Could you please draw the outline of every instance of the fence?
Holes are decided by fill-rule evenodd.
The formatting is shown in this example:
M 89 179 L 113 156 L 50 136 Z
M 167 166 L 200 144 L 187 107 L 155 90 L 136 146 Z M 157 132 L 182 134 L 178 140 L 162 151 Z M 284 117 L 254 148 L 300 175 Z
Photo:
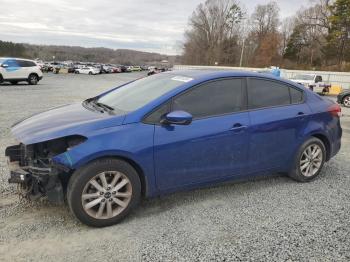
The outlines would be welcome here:
M 298 74 L 314 74 L 321 75 L 325 83 L 329 83 L 333 85 L 340 85 L 344 89 L 350 89 L 350 72 L 340 72 L 318 71 L 295 70 L 281 69 L 282 77 L 289 79 L 290 78 Z M 213 70 L 235 70 L 254 71 L 258 71 L 264 69 L 262 68 L 235 67 L 213 66 L 202 66 L 182 65 L 174 65 L 174 70 L 192 69 Z

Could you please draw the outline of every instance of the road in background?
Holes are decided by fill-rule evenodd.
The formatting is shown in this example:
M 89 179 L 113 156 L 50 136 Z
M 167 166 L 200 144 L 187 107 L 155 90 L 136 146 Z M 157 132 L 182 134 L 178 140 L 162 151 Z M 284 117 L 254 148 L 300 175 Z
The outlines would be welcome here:
M 13 188 L 7 184 L 8 172 L 4 155 L 5 147 L 15 143 L 14 139 L 10 134 L 10 126 L 15 122 L 34 113 L 64 104 L 78 102 L 122 83 L 144 76 L 144 73 L 93 75 L 45 75 L 43 81 L 36 86 L 20 85 L 0 85 L 0 261 L 182 261 L 196 260 L 209 261 L 218 260 L 285 261 L 289 259 L 295 261 L 350 261 L 350 110 L 343 108 L 344 116 L 342 120 L 344 132 L 342 149 L 336 157 L 326 164 L 319 178 L 309 183 L 297 183 L 286 177 L 278 176 L 239 182 L 233 182 L 209 188 L 174 194 L 160 198 L 142 201 L 139 207 L 120 224 L 108 228 L 94 229 L 80 224 L 69 212 L 67 207 L 53 205 L 46 202 L 40 203 L 28 203 L 18 200 Z

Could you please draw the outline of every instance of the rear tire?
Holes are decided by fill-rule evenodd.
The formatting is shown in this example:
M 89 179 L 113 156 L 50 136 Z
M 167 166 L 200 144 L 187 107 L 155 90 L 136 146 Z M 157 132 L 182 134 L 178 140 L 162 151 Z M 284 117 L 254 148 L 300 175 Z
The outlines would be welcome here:
M 348 95 L 344 97 L 342 101 L 342 103 L 345 107 L 350 108 L 350 95 Z
M 28 84 L 31 85 L 36 85 L 38 83 L 39 79 L 37 75 L 35 74 L 30 74 L 28 78 Z
M 297 153 L 294 162 L 294 166 L 293 170 L 289 172 L 289 176 L 295 180 L 301 182 L 308 182 L 316 178 L 320 173 L 323 167 L 324 163 L 326 159 L 326 147 L 320 139 L 313 137 L 308 140 L 302 144 Z
M 92 72 L 91 71 L 87 74 L 92 75 Z
M 89 226 L 98 227 L 102 227 L 114 225 L 126 217 L 139 202 L 141 195 L 141 183 L 137 172 L 131 165 L 124 161 L 112 158 L 105 158 L 96 160 L 75 171 L 69 181 L 67 191 L 67 200 L 71 211 L 81 222 Z

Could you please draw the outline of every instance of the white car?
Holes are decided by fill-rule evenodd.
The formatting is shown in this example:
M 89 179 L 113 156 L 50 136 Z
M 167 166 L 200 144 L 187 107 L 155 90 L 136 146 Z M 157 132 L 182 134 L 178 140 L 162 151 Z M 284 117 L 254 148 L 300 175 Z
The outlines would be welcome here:
M 19 82 L 24 81 L 28 82 L 28 84 L 32 85 L 36 85 L 43 77 L 42 71 L 38 65 L 32 60 L 17 58 L 0 58 L 0 82 L 9 82 L 14 85 Z
M 75 73 L 78 74 L 82 74 L 95 75 L 100 73 L 100 70 L 98 68 L 92 67 L 81 67 L 83 68 L 79 68 L 75 70 Z
M 329 92 L 329 89 L 330 85 L 327 85 L 324 83 L 321 75 L 313 74 L 299 74 L 289 79 L 292 81 L 300 84 L 313 91 L 317 93 L 324 94 Z

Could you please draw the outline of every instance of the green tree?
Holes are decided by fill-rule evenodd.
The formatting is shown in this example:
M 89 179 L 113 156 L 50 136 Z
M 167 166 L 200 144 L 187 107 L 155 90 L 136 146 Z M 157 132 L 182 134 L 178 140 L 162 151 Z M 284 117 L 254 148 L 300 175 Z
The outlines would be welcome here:
M 331 16 L 329 18 L 330 24 L 330 28 L 329 33 L 327 37 L 327 44 L 325 48 L 325 52 L 329 60 L 334 60 L 335 57 L 337 64 L 341 66 L 342 62 L 350 62 L 350 0 L 336 0 L 333 5 L 330 5 Z

